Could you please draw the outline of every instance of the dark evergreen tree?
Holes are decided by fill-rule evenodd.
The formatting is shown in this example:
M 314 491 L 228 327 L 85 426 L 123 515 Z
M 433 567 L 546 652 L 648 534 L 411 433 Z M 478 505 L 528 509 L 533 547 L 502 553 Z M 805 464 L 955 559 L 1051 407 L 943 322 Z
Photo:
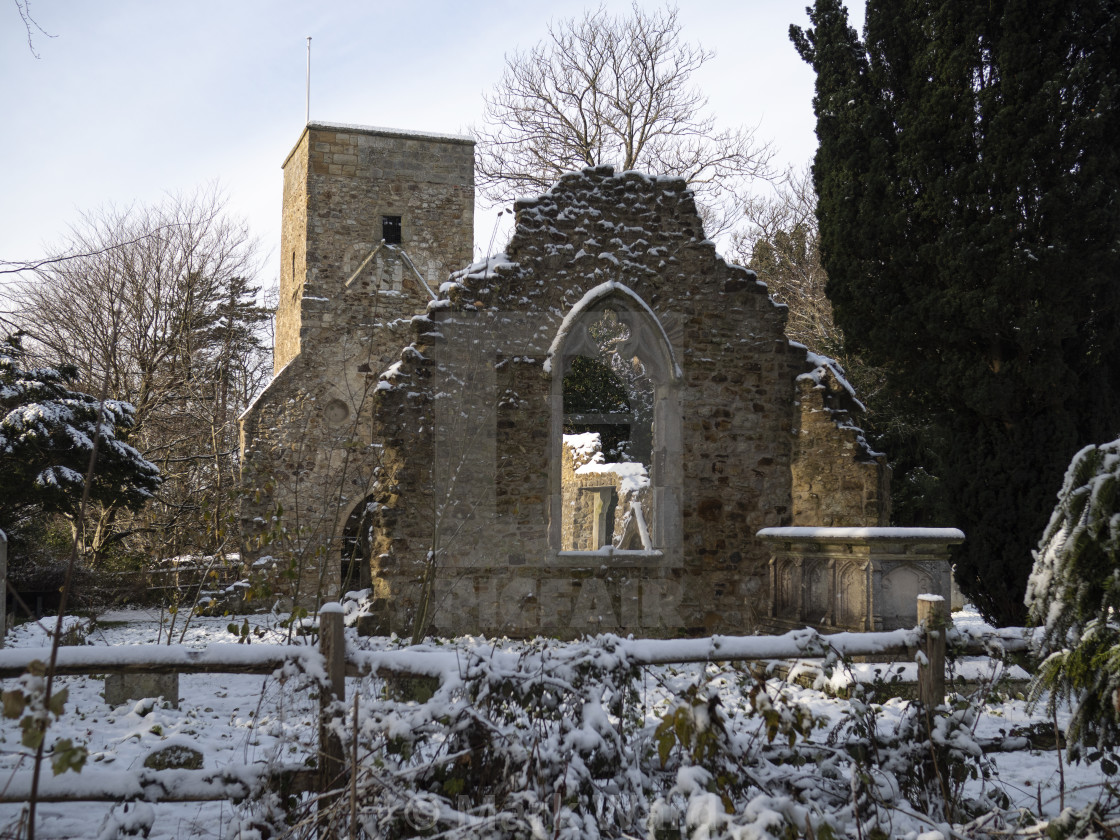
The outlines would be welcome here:
M 579 355 L 573 361 L 570 369 L 563 379 L 563 405 L 565 415 L 611 415 L 630 416 L 631 404 L 626 385 L 610 366 L 602 361 Z M 630 424 L 621 422 L 609 424 L 589 422 L 569 422 L 564 423 L 564 434 L 579 434 L 590 432 L 599 433 L 602 450 L 608 461 L 625 460 L 629 454 L 631 431 Z
M 869 0 L 863 41 L 850 27 L 840 0 L 819 0 L 810 11 L 812 29 L 790 29 L 796 48 L 817 73 L 816 109 L 820 144 L 814 167 L 822 252 L 836 317 L 851 350 L 882 369 L 887 380 L 882 399 L 904 404 L 924 421 L 913 425 L 937 459 L 927 469 L 938 477 L 955 522 L 969 537 L 956 556 L 958 583 L 988 618 L 1004 624 L 1024 621 L 1023 596 L 1034 546 L 1045 525 L 1066 465 L 1081 445 L 1115 437 L 1120 425 L 1120 135 L 1120 1 L 950 0 Z
M 132 405 L 111 399 L 103 400 L 71 388 L 78 372 L 73 368 L 35 368 L 27 366 L 18 333 L 0 342 L 0 475 L 0 529 L 17 533 L 38 513 L 62 514 L 76 529 L 80 528 L 80 506 L 96 441 L 97 451 L 88 496 L 93 502 L 136 510 L 152 498 L 161 481 L 158 469 L 124 440 L 135 421 Z
M 1078 758 L 1083 747 L 1108 749 L 1114 754 L 1107 759 L 1114 767 L 1120 740 L 1120 649 L 1120 588 L 1115 584 L 1120 561 L 1120 439 L 1100 446 L 1087 446 L 1076 455 L 1065 477 L 1054 513 L 1040 543 L 1027 590 L 1027 604 L 1033 624 L 1043 629 L 1035 638 L 1036 650 L 1042 661 L 1030 690 L 1033 703 L 1045 698 L 1051 716 L 1067 704 L 1073 709 L 1067 728 L 1071 757 Z

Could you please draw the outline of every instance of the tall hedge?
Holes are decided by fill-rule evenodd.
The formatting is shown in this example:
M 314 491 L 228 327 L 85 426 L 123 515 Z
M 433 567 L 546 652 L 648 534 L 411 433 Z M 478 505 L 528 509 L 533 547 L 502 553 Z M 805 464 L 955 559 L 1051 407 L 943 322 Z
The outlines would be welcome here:
M 927 469 L 938 477 L 952 520 L 968 537 L 956 557 L 959 585 L 988 618 L 1004 625 L 1025 621 L 1023 598 L 1034 546 L 1046 524 L 1065 466 L 1082 445 L 1120 433 L 1120 84 L 1120 1 L 1081 3 L 1070 0 L 870 0 L 862 40 L 850 26 L 840 0 L 816 0 L 809 29 L 790 28 L 795 47 L 817 73 L 815 105 L 820 146 L 814 164 L 823 261 L 829 276 L 828 293 L 851 350 L 885 370 L 884 400 L 907 405 L 934 454 Z

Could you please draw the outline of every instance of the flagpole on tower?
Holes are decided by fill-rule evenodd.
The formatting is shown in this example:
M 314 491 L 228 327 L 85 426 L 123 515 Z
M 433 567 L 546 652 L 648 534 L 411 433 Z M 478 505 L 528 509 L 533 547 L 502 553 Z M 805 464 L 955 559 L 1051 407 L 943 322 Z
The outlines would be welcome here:
M 311 64 L 311 36 L 307 36 L 307 62 L 306 85 L 305 112 L 305 122 L 309 124 L 310 86 Z

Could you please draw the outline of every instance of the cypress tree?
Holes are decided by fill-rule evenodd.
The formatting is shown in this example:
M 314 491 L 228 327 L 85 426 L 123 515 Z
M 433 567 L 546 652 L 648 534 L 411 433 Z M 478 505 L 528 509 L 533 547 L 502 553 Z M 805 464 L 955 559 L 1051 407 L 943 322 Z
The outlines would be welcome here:
M 812 29 L 790 28 L 795 47 L 818 74 L 815 106 L 820 147 L 814 165 L 823 262 L 830 278 L 828 292 L 850 348 L 886 373 L 885 399 L 906 405 L 935 461 L 925 467 L 939 477 L 954 522 L 969 537 L 956 556 L 958 583 L 988 619 L 1004 624 L 1024 622 L 1023 596 L 1032 556 L 1071 456 L 1085 444 L 1111 439 L 1120 431 L 1120 31 L 1120 0 L 1089 4 L 1068 0 L 869 0 L 863 40 L 851 29 L 839 0 L 819 0 L 810 11 Z

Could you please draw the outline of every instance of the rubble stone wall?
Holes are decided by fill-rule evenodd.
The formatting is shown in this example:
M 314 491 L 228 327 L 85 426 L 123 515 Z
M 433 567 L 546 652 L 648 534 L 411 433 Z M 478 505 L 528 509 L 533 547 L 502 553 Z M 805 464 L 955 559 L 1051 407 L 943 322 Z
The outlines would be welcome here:
M 416 396 L 432 380 L 468 378 L 439 368 L 450 343 L 471 341 L 470 319 L 477 319 L 479 343 L 493 348 L 495 403 L 495 520 L 457 531 L 460 541 L 446 548 L 446 565 L 460 570 L 455 583 L 485 600 L 489 577 L 536 580 L 521 593 L 498 589 L 496 603 L 477 608 L 511 614 L 511 598 L 523 604 L 522 620 L 500 625 L 501 632 L 543 632 L 555 617 L 540 587 L 558 573 L 556 586 L 570 586 L 573 574 L 602 579 L 621 629 L 668 633 L 748 630 L 758 617 L 752 604 L 764 603 L 769 554 L 753 534 L 760 528 L 792 522 L 791 463 L 795 420 L 794 379 L 806 369 L 805 355 L 784 338 L 785 309 L 774 304 L 750 271 L 725 263 L 704 236 L 691 193 L 682 181 L 598 169 L 565 176 L 547 196 L 517 203 L 517 229 L 505 255 L 493 264 L 477 266 L 458 277 L 445 302 L 431 305 L 425 319 L 415 321 L 416 340 L 377 394 L 379 434 L 407 474 L 427 455 L 406 437 L 430 411 Z M 604 296 L 598 305 L 642 310 L 657 324 L 677 368 L 661 396 L 679 428 L 677 439 L 653 454 L 654 520 L 662 526 L 658 557 L 645 558 L 637 569 L 564 556 L 554 519 L 560 486 L 559 398 L 553 380 L 562 374 L 562 349 L 555 346 L 568 315 L 597 291 Z M 386 602 L 397 628 L 416 605 L 430 530 L 421 511 L 432 507 L 400 495 L 396 506 L 386 494 L 380 509 L 388 517 L 374 570 L 393 592 Z M 650 594 L 631 603 L 623 590 L 634 579 L 650 581 Z M 444 610 L 435 620 L 444 632 L 457 630 L 463 615 Z M 623 603 L 661 605 L 661 617 L 623 609 Z M 462 482 L 460 511 L 480 491 Z M 456 430 L 435 428 L 435 440 L 454 437 Z M 399 450 L 387 441 L 394 435 L 406 436 Z M 507 320 L 505 330 L 481 323 Z
M 820 365 L 797 378 L 798 408 L 792 468 L 793 524 L 800 526 L 885 526 L 889 524 L 890 472 L 885 455 L 871 450 L 852 416 L 861 408 L 842 377 L 829 360 L 815 357 Z

